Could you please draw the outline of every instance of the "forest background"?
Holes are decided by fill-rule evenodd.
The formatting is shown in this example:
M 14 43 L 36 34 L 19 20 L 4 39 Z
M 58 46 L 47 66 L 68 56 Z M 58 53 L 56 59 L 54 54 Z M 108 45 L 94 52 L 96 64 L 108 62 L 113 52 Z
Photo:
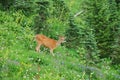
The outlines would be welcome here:
M 120 80 L 120 0 L 0 0 L 0 80 L 102 80 Z M 55 56 L 52 56 L 47 48 L 41 46 L 41 52 L 39 53 L 35 52 L 36 42 L 32 39 L 37 34 L 43 34 L 53 39 L 57 40 L 59 36 L 66 36 L 66 42 L 60 46 L 55 49 L 54 52 Z

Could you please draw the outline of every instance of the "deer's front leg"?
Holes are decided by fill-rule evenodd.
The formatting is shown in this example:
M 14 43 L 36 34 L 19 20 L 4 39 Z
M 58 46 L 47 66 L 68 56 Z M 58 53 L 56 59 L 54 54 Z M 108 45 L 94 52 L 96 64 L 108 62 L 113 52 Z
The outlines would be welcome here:
M 36 51 L 39 52 L 40 52 L 40 48 L 41 44 L 38 44 L 36 47 Z

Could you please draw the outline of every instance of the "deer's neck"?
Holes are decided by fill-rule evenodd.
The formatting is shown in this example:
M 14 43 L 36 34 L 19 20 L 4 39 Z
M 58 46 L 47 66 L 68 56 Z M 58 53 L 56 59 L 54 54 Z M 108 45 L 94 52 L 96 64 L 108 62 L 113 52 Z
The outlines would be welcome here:
M 57 46 L 59 46 L 62 42 L 63 41 L 59 40 L 57 42 Z

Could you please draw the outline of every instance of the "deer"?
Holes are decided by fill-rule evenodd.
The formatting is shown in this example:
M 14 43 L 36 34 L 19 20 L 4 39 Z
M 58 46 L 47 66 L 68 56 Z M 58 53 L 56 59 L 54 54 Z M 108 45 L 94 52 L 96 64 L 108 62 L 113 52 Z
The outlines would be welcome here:
M 40 46 L 42 45 L 50 49 L 50 53 L 54 56 L 53 51 L 56 47 L 60 45 L 60 44 L 65 42 L 65 37 L 61 36 L 60 36 L 58 40 L 55 40 L 48 37 L 42 34 L 37 34 L 35 37 L 37 43 L 36 50 L 38 52 L 40 52 Z

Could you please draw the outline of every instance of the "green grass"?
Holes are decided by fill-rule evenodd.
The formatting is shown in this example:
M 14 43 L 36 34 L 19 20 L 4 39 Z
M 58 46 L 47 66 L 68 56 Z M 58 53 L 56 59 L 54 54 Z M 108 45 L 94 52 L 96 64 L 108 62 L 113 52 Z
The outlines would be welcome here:
M 75 80 L 78 78 L 79 80 L 79 78 L 79 71 L 74 70 L 73 66 L 79 64 L 79 60 L 78 59 L 71 56 L 67 57 L 68 56 L 66 52 L 62 50 L 64 50 L 64 48 L 60 47 L 59 50 L 56 50 L 55 56 L 53 56 L 49 53 L 46 50 L 45 54 L 44 52 L 38 53 L 34 51 L 30 50 L 14 49 L 15 50 L 9 49 L 4 52 L 6 53 L 1 53 L 1 59 L 4 64 L 1 63 L 1 74 L 5 74 L 3 75 L 1 75 L 1 79 L 4 80 L 8 78 L 9 79 L 19 79 L 19 78 L 23 80 L 32 80 L 32 78 L 36 78 L 36 76 L 40 78 L 40 80 L 61 80 L 62 78 L 68 80 L 69 78 Z M 71 76 L 76 76 L 74 75 L 78 75 L 78 76 L 74 77 Z M 73 70 L 70 69 L 73 68 Z M 62 51 L 59 51 L 60 50 Z M 15 75 L 17 76 L 14 76 Z
M 35 48 L 36 44 L 33 40 L 32 42 L 33 36 L 33 30 L 29 27 L 33 25 L 33 16 L 29 17 L 24 16 L 21 11 L 18 11 L 9 13 L 4 11 L 0 11 L 0 59 L 0 80 L 102 80 L 120 80 L 120 65 L 115 66 L 110 64 L 112 60 L 108 59 L 102 59 L 101 62 L 97 63 L 92 63 L 88 64 L 89 60 L 86 61 L 85 56 L 85 49 L 81 48 L 80 49 L 76 51 L 72 49 L 67 49 L 66 47 L 62 46 L 57 47 L 54 51 L 55 56 L 53 56 L 49 53 L 49 49 L 45 50 L 47 49 L 42 48 L 40 53 L 35 52 Z M 63 34 L 65 29 L 62 28 L 67 26 L 65 25 L 67 24 L 58 21 L 54 19 L 49 19 L 48 22 L 53 29 L 52 34 L 53 37 L 56 33 L 57 26 L 63 26 L 59 28 L 63 31 L 58 31 L 58 32 Z M 79 12 L 80 5 L 79 0 L 65 0 L 71 11 L 71 14 L 75 14 L 75 13 Z M 79 22 L 80 19 L 77 18 L 78 21 L 75 22 Z
M 90 80 L 88 79 L 97 80 L 101 80 L 101 78 L 104 80 L 105 80 L 108 78 L 109 78 L 108 80 L 111 80 L 111 78 L 115 80 L 119 79 L 119 75 L 116 75 L 116 78 L 109 75 L 113 75 L 114 68 L 112 69 L 110 69 L 109 62 L 105 62 L 103 65 L 103 62 L 97 66 L 104 66 L 100 68 L 90 65 L 86 65 L 86 64 L 82 58 L 74 55 L 72 54 L 75 54 L 75 51 L 74 51 L 67 49 L 63 46 L 59 46 L 54 52 L 55 56 L 52 56 L 52 54 L 50 54 L 48 50 L 46 51 L 42 51 L 39 53 L 38 53 L 33 50 L 22 48 L 14 47 L 16 48 L 7 48 L 0 53 L 0 79 L 3 80 Z M 114 72 L 114 75 L 119 72 L 115 71 L 117 72 Z M 76 55 L 78 55 L 77 53 Z M 109 72 L 111 73 L 108 73 Z

